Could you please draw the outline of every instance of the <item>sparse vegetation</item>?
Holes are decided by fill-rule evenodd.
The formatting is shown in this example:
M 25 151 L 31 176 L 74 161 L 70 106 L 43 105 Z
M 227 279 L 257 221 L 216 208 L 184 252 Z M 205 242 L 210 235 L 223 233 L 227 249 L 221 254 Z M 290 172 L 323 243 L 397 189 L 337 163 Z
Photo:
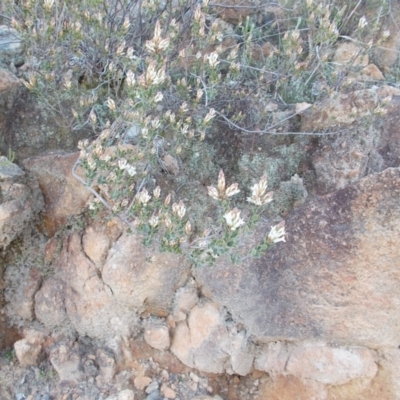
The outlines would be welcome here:
M 378 16 L 370 20 L 359 14 L 358 6 L 338 5 L 333 1 L 319 2 L 304 0 L 282 4 L 267 15 L 256 9 L 234 24 L 227 23 L 220 15 L 224 7 L 192 2 L 107 0 L 62 1 L 52 0 L 23 0 L 17 4 L 7 0 L 3 8 L 9 12 L 12 24 L 26 40 L 30 72 L 26 77 L 25 86 L 37 95 L 39 102 L 63 121 L 71 121 L 70 129 L 91 128 L 94 139 L 80 142 L 81 157 L 78 163 L 85 172 L 79 177 L 76 167 L 74 173 L 94 193 L 88 208 L 94 214 L 107 212 L 119 216 L 131 229 L 141 233 L 146 244 L 156 241 L 163 250 L 184 252 L 197 264 L 210 264 L 221 254 L 230 253 L 235 260 L 239 238 L 254 228 L 266 206 L 272 199 L 272 192 L 267 192 L 267 175 L 247 177 L 248 188 L 242 188 L 242 182 L 224 183 L 235 181 L 236 167 L 218 156 L 220 130 L 230 130 L 237 135 L 259 135 L 275 133 L 285 120 L 274 121 L 266 106 L 272 99 L 286 105 L 305 101 L 311 103 L 346 84 L 352 63 L 342 66 L 335 62 L 333 48 L 342 39 L 357 43 L 359 49 L 354 61 L 371 50 L 374 42 L 363 40 L 380 29 L 380 19 L 386 11 L 383 6 Z M 269 236 L 256 247 L 253 255 L 258 256 L 275 242 L 285 241 L 284 224 L 273 226 Z M 357 24 L 348 38 L 348 30 L 357 16 Z M 218 186 L 212 186 L 219 172 Z M 381 39 L 389 37 L 389 31 Z

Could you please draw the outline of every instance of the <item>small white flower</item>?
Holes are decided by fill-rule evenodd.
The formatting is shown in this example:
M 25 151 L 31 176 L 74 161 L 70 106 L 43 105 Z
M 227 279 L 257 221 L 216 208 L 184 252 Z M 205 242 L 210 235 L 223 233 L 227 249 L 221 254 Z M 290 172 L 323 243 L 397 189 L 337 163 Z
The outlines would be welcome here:
M 359 29 L 363 29 L 367 24 L 368 26 L 368 23 L 365 16 L 361 17 L 359 21 L 358 26 Z
M 202 98 L 203 94 L 204 93 L 202 89 L 198 89 L 196 95 L 196 100 L 198 101 Z
M 134 86 L 135 82 L 135 76 L 133 72 L 134 71 L 129 70 L 126 75 L 126 81 L 128 86 L 130 87 Z
M 129 164 L 128 163 L 125 169 L 128 174 L 128 175 L 132 176 L 136 175 L 137 171 L 136 173 L 136 168 L 133 166 Z
M 223 170 L 221 169 L 219 173 L 218 180 L 218 184 L 217 188 L 210 186 L 207 187 L 209 196 L 217 200 L 223 200 L 236 194 L 240 192 L 238 188 L 238 183 L 234 183 L 227 188 L 226 187 L 225 176 Z
M 268 238 L 272 243 L 285 242 L 285 220 L 280 223 L 272 227 L 270 232 L 268 236 Z
M 156 228 L 158 226 L 159 222 L 159 217 L 154 215 L 149 219 L 149 223 L 152 228 Z
M 191 233 L 191 225 L 190 221 L 187 221 L 186 225 L 185 226 L 185 233 L 189 236 Z
M 256 205 L 260 206 L 268 203 L 272 201 L 273 196 L 273 192 L 268 192 L 266 195 L 265 192 L 267 188 L 267 179 L 266 175 L 264 175 L 257 184 L 253 185 L 252 190 L 252 196 L 247 198 L 247 201 Z
M 212 68 L 214 68 L 221 62 L 219 61 L 218 60 L 218 54 L 217 52 L 213 52 L 205 56 L 206 60 L 207 60 Z
M 52 7 L 54 3 L 54 0 L 44 0 L 44 8 L 48 10 L 50 10 Z
M 115 111 L 116 107 L 114 100 L 110 98 L 108 98 L 106 103 L 108 107 L 111 111 Z
M 143 188 L 141 192 L 139 192 L 136 196 L 137 201 L 142 204 L 145 205 L 150 201 L 151 197 L 148 193 L 147 189 L 145 188 Z
M 159 102 L 163 100 L 163 96 L 162 92 L 157 92 L 156 96 L 155 96 L 154 100 L 156 103 Z
M 213 119 L 215 115 L 215 109 L 211 108 L 207 114 L 204 119 L 204 123 L 207 123 Z
M 161 193 L 161 189 L 160 186 L 158 186 L 154 189 L 153 194 L 154 198 L 158 199 L 159 198 Z
M 172 208 L 173 213 L 179 217 L 179 219 L 182 219 L 184 216 L 186 212 L 186 209 L 182 200 L 177 204 L 178 203 L 173 203 Z
M 118 165 L 119 169 L 123 170 L 126 169 L 127 165 L 127 160 L 124 158 L 122 158 L 118 160 Z
M 167 207 L 168 207 L 171 201 L 171 193 L 169 193 L 165 199 L 164 202 L 164 206 Z
M 230 230 L 234 231 L 239 227 L 245 223 L 243 219 L 240 218 L 240 210 L 236 208 L 234 208 L 225 214 L 224 217 L 228 226 L 229 226 Z

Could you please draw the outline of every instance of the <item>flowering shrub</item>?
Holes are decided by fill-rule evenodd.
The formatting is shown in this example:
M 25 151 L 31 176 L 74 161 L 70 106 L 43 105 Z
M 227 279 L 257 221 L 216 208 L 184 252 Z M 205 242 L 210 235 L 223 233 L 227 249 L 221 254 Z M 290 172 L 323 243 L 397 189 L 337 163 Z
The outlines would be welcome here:
M 214 179 L 221 166 L 213 155 L 213 147 L 222 124 L 241 133 L 259 134 L 274 132 L 268 113 L 258 106 L 275 96 L 287 101 L 313 101 L 314 82 L 322 76 L 330 85 L 338 76 L 330 58 L 331 47 L 338 40 L 341 26 L 348 16 L 345 8 L 337 9 L 333 3 L 324 4 L 310 0 L 298 2 L 283 33 L 276 22 L 259 26 L 249 16 L 235 27 L 218 18 L 218 9 L 209 7 L 206 0 L 201 3 L 151 0 L 140 1 L 124 0 L 22 0 L 17 2 L 5 0 L 4 9 L 11 10 L 11 23 L 25 38 L 31 73 L 25 77 L 25 84 L 45 107 L 64 121 L 72 121 L 70 129 L 91 128 L 95 139 L 79 142 L 80 164 L 86 173 L 83 178 L 75 174 L 94 193 L 88 208 L 94 214 L 104 209 L 122 219 L 129 227 L 141 233 L 145 243 L 157 242 L 165 250 L 187 253 L 195 263 L 209 263 L 227 252 L 235 258 L 239 237 L 255 228 L 265 207 L 273 198 L 272 192 L 267 192 L 267 177 L 263 177 L 241 197 L 238 182 L 226 186 L 224 171 L 220 170 L 216 187 L 209 185 L 206 194 L 199 187 L 179 198 L 179 191 L 193 182 L 196 175 L 202 174 L 205 181 Z M 285 241 L 284 223 L 272 227 L 268 237 L 254 248 L 252 254 L 257 257 L 274 243 Z M 361 34 L 368 22 L 361 19 L 358 30 Z M 211 222 L 207 220 L 207 215 L 213 215 Z M 270 36 L 274 43 L 266 41 Z

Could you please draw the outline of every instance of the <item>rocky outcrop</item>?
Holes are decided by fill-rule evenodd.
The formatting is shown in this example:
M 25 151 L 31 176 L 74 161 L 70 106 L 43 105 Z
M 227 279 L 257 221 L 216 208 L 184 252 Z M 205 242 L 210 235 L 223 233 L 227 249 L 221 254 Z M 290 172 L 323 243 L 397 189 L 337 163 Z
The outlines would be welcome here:
M 77 215 L 81 212 L 90 194 L 89 190 L 78 181 L 72 174 L 72 169 L 79 155 L 78 153 L 62 154 L 57 153 L 28 159 L 23 164 L 27 171 L 29 171 L 37 180 L 43 193 L 45 204 L 45 209 L 43 215 L 43 221 L 44 227 L 48 236 L 52 237 L 57 231 L 63 227 L 68 218 L 72 216 Z
M 400 170 L 394 168 L 375 175 L 371 175 L 348 187 L 326 196 L 307 202 L 287 219 L 286 226 L 288 234 L 286 244 L 277 246 L 262 259 L 255 261 L 248 261 L 235 265 L 222 260 L 212 268 L 196 269 L 196 278 L 202 286 L 202 293 L 229 310 L 235 320 L 242 323 L 256 340 L 267 342 L 286 338 L 292 340 L 325 340 L 337 343 L 347 343 L 375 348 L 385 347 L 394 348 L 398 347 L 400 313 L 397 306 L 400 301 L 398 290 L 400 275 L 397 266 L 400 255 L 397 243 L 400 237 L 400 209 L 398 199 L 400 191 Z
M 8 246 L 12 240 L 16 238 L 28 225 L 36 216 L 43 206 L 43 199 L 36 182 L 29 182 L 24 178 L 25 173 L 17 165 L 12 163 L 6 157 L 2 156 L 0 158 L 0 248 L 4 248 Z
M 172 308 L 173 297 L 175 290 L 184 284 L 188 277 L 188 265 L 179 257 L 165 253 L 151 252 L 154 256 L 152 260 L 146 259 L 147 250 L 142 244 L 139 237 L 132 235 L 122 235 L 109 250 L 104 264 L 99 269 L 85 252 L 81 234 L 75 233 L 64 239 L 62 250 L 55 267 L 58 272 L 55 276 L 46 280 L 36 295 L 35 311 L 39 319 L 49 329 L 62 325 L 65 320 L 70 321 L 71 325 L 79 334 L 105 341 L 117 336 L 129 337 L 137 328 L 139 315 L 167 316 Z M 45 318 L 50 309 L 53 309 L 51 318 Z M 169 347 L 164 340 L 160 347 Z M 104 232 L 100 232 L 99 237 L 104 239 Z M 93 236 L 93 231 L 89 229 Z
M 319 194 L 325 194 L 345 187 L 372 173 L 380 172 L 387 168 L 400 166 L 400 136 L 397 128 L 399 123 L 400 89 L 392 87 L 385 86 L 355 91 L 348 94 L 333 94 L 324 101 L 305 112 L 302 118 L 301 130 L 318 132 L 323 135 L 320 136 L 317 148 L 311 154 L 311 163 L 315 172 L 316 180 L 313 191 Z M 325 134 L 330 129 L 333 133 Z

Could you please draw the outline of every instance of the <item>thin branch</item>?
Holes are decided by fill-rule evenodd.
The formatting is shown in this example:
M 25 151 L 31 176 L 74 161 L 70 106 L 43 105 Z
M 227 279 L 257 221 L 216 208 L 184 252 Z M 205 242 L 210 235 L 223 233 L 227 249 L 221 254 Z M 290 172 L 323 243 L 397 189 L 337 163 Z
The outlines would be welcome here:
M 295 116 L 300 114 L 301 112 L 295 113 L 273 125 L 267 128 L 267 127 L 263 130 L 248 130 L 238 125 L 233 122 L 220 112 L 216 111 L 214 112 L 224 119 L 229 125 L 234 127 L 239 130 L 246 133 L 266 134 L 281 135 L 286 135 L 290 134 L 297 135 L 323 136 L 325 136 L 339 133 L 345 131 L 340 130 L 329 132 L 276 132 L 270 131 L 274 128 L 278 126 L 283 122 L 290 119 Z

